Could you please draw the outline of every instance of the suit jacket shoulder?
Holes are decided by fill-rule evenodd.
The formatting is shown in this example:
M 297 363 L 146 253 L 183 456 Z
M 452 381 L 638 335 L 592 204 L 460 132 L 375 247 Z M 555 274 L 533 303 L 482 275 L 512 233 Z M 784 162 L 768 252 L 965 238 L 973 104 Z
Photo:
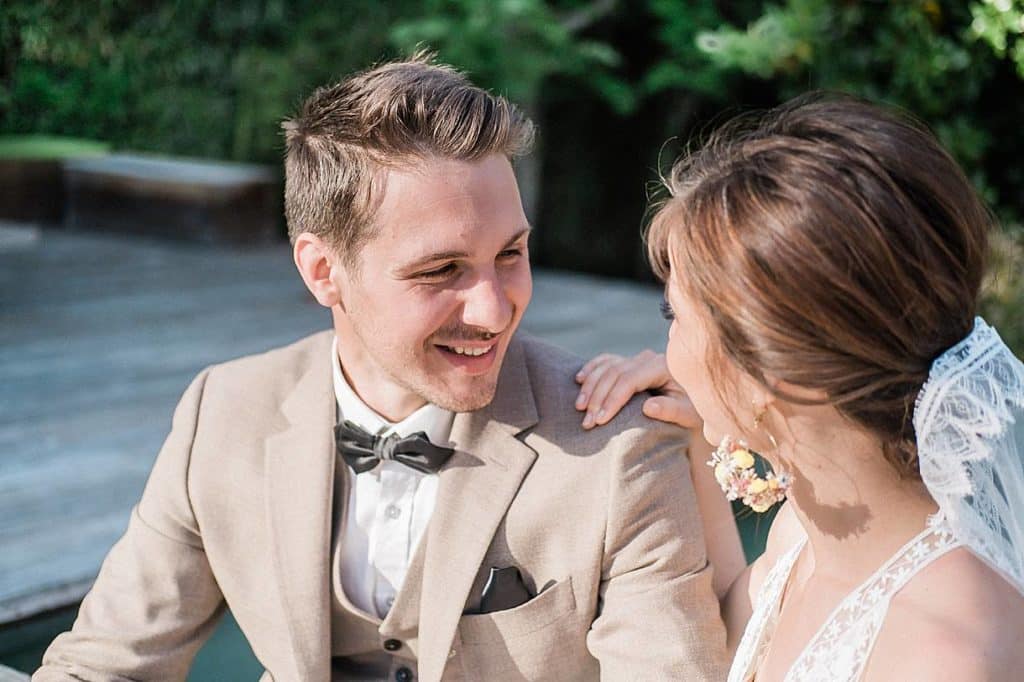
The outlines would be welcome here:
M 326 370 L 329 376 L 329 354 L 333 331 L 325 330 L 305 337 L 287 345 L 256 354 L 241 357 L 211 366 L 206 370 L 209 375 L 206 385 L 206 393 L 224 391 L 236 396 L 245 396 L 247 401 L 265 399 L 278 404 L 308 371 L 317 366 Z
M 539 418 L 538 430 L 560 442 L 573 445 L 574 449 L 588 450 L 592 448 L 600 449 L 620 435 L 640 429 L 660 438 L 677 441 L 681 449 L 686 446 L 688 433 L 679 427 L 650 419 L 642 413 L 642 404 L 650 395 L 646 393 L 635 395 L 608 424 L 585 432 L 581 425 L 584 413 L 575 409 L 574 404 L 580 388 L 574 377 L 585 362 L 577 356 L 551 344 L 522 333 L 520 338 Z
M 578 357 L 525 335 L 517 335 L 492 412 L 498 418 L 528 411 L 516 405 L 529 401 L 536 414 L 531 426 L 518 435 L 537 455 L 499 526 L 482 566 L 520 566 L 531 588 L 569 584 L 579 606 L 575 625 L 569 615 L 507 647 L 520 665 L 538 664 L 523 676 L 532 679 L 656 679 L 712 680 L 725 678 L 725 638 L 714 593 L 686 450 L 688 434 L 683 429 L 646 418 L 640 409 L 645 396 L 635 396 L 611 422 L 588 431 L 581 428 L 583 414 L 573 407 L 579 389 L 574 376 L 583 363 Z M 515 610 L 521 619 L 546 620 L 544 592 L 537 599 Z M 465 617 L 460 632 L 463 645 L 480 636 L 474 619 L 502 619 L 504 614 Z M 586 652 L 560 643 L 559 632 L 586 631 Z M 494 649 L 481 642 L 481 652 Z M 482 585 L 485 571 L 476 578 Z

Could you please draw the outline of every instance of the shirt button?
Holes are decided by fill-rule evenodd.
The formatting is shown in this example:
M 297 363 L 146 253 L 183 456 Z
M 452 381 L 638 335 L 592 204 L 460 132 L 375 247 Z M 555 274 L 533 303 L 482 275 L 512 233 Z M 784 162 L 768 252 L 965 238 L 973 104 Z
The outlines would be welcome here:
M 395 601 L 395 597 L 394 596 L 390 596 L 385 599 L 385 603 L 386 607 L 390 610 L 392 608 Z
M 383 642 L 384 649 L 390 652 L 398 651 L 402 646 L 402 642 L 396 639 L 388 639 Z
M 453 647 L 448 653 L 448 659 L 453 659 L 457 654 L 455 649 Z
M 401 667 L 396 670 L 395 674 L 395 678 L 396 682 L 412 682 L 413 678 L 413 673 L 409 668 L 405 667 Z
M 385 510 L 386 516 L 391 519 L 397 519 L 401 514 L 401 510 L 396 506 L 392 504 L 387 506 Z

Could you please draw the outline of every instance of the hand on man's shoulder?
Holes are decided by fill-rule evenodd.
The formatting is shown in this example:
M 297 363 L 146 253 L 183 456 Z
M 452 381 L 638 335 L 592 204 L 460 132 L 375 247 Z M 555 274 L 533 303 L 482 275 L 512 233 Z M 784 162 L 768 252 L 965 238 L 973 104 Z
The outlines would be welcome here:
M 573 407 L 580 389 L 576 376 L 585 361 L 567 350 L 521 332 L 516 335 L 526 350 L 526 357 L 538 402 L 548 410 L 542 417 L 570 421 L 580 433 L 573 435 L 587 441 L 598 443 L 607 441 L 623 431 L 636 428 L 648 429 L 676 439 L 681 449 L 685 449 L 688 441 L 688 431 L 676 425 L 649 418 L 643 411 L 643 404 L 652 394 L 646 391 L 636 392 L 599 428 L 584 430 L 581 425 L 583 413 Z

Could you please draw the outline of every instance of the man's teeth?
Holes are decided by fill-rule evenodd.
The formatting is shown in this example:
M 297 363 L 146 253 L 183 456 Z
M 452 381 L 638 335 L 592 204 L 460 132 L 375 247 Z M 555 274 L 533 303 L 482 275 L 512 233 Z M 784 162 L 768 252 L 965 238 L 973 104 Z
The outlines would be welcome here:
M 446 347 L 451 351 L 455 353 L 474 357 L 483 355 L 490 351 L 493 347 L 492 345 L 491 347 L 474 349 L 473 348 L 453 347 Z

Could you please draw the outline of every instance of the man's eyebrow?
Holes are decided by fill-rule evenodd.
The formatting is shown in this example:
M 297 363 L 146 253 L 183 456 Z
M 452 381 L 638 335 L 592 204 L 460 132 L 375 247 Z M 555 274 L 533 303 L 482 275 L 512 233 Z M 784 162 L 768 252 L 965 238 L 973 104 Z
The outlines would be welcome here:
M 507 248 L 517 242 L 521 240 L 524 236 L 528 236 L 532 230 L 532 226 L 526 225 L 513 235 L 507 243 L 506 243 L 504 248 Z
M 451 250 L 432 253 L 428 254 L 402 266 L 401 270 L 414 270 L 427 264 L 444 260 L 452 260 L 466 257 L 468 254 L 462 251 Z
M 468 252 L 457 250 L 448 250 L 427 254 L 401 267 L 405 271 L 411 271 L 430 263 L 447 260 L 453 260 L 468 257 Z M 521 229 L 507 241 L 503 249 L 507 248 L 519 241 L 530 233 L 532 228 L 528 225 Z

